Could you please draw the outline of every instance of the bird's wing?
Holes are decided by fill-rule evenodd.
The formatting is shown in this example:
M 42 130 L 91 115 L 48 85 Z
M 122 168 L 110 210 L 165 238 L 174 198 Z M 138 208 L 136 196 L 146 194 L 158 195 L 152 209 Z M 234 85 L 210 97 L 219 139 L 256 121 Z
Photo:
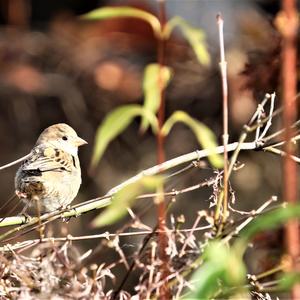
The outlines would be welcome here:
M 58 172 L 63 171 L 67 171 L 71 172 L 72 165 L 76 167 L 75 162 L 75 158 L 70 154 L 62 150 L 51 147 L 36 146 L 32 151 L 31 156 L 24 162 L 22 170 L 25 171 L 34 171 L 41 172 L 56 171 Z

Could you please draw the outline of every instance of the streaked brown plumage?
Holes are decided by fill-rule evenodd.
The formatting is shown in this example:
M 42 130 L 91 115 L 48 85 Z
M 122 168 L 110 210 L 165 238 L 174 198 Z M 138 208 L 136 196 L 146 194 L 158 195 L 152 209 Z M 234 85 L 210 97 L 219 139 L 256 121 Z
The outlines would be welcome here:
M 78 156 L 78 147 L 87 143 L 87 142 L 77 136 L 76 132 L 69 125 L 61 123 L 50 126 L 42 132 L 30 154 L 29 158 L 25 160 L 16 173 L 15 182 L 16 195 L 29 206 L 35 205 L 33 200 L 36 199 L 40 202 L 41 209 L 48 212 L 65 207 L 70 204 L 77 195 L 81 182 L 81 171 Z

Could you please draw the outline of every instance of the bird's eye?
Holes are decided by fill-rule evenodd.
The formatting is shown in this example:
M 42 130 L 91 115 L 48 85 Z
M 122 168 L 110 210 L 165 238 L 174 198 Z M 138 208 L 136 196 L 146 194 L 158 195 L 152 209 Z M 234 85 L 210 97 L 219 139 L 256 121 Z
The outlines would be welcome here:
M 62 138 L 65 142 L 66 140 L 67 142 L 68 138 L 67 136 L 63 136 Z

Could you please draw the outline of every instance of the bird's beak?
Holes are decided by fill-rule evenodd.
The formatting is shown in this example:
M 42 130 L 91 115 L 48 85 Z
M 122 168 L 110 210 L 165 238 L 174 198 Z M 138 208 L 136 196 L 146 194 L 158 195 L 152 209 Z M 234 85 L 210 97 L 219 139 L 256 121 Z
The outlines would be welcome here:
M 84 145 L 89 143 L 87 142 L 83 139 L 79 137 L 77 137 L 74 142 L 74 144 L 78 147 Z

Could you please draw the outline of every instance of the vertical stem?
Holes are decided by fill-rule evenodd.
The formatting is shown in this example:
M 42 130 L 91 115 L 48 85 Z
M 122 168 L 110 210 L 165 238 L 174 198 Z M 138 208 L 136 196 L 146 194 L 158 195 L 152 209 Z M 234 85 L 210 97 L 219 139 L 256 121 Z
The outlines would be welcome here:
M 282 78 L 284 110 L 283 109 L 284 127 L 286 128 L 285 135 L 285 140 L 288 142 L 284 144 L 287 155 L 283 157 L 283 192 L 285 201 L 292 203 L 296 203 L 297 199 L 297 165 L 289 156 L 295 154 L 295 145 L 289 141 L 294 136 L 294 131 L 290 126 L 296 121 L 297 111 L 297 107 L 295 99 L 297 91 L 297 68 L 296 70 L 297 57 L 296 40 L 298 23 L 298 19 L 295 0 L 282 0 L 282 10 L 277 19 L 277 24 L 283 38 L 282 53 L 281 51 L 282 67 L 281 74 Z M 300 269 L 297 260 L 300 254 L 299 225 L 298 220 L 292 220 L 286 224 L 285 234 L 287 251 L 290 256 L 292 263 L 292 271 L 299 271 Z M 292 299 L 300 299 L 300 285 L 296 284 L 292 289 Z
M 158 39 L 157 60 L 160 67 L 159 76 L 159 80 L 158 85 L 159 83 L 160 97 L 160 105 L 158 113 L 159 131 L 157 136 L 158 138 L 157 140 L 158 144 L 157 153 L 157 157 L 158 163 L 163 163 L 165 160 L 164 141 L 164 137 L 161 133 L 161 129 L 163 125 L 165 117 L 165 91 L 163 87 L 162 67 L 164 66 L 165 62 L 165 56 L 164 58 L 165 52 L 165 42 L 162 38 Z M 166 22 L 165 8 L 165 4 L 164 0 L 159 0 L 159 17 L 161 24 L 162 32 Z
M 158 112 L 158 116 L 159 128 L 157 138 L 157 161 L 159 165 L 165 161 L 164 141 L 164 137 L 161 132 L 162 127 L 165 119 L 165 91 L 163 87 L 163 83 L 162 68 L 165 63 L 165 41 L 161 38 L 159 38 L 157 47 L 157 60 L 160 67 L 159 76 L 159 82 L 158 82 L 160 93 L 160 106 Z M 159 233 L 159 238 L 158 242 L 159 256 L 162 262 L 162 280 L 166 279 L 168 275 L 168 259 L 166 254 L 167 240 L 165 225 L 166 209 L 165 204 L 164 197 L 160 195 L 157 204 L 158 223 Z M 163 32 L 166 21 L 165 0 L 159 0 L 159 18 L 161 26 Z M 160 287 L 160 299 L 169 299 L 168 291 L 167 282 Z M 163 194 L 163 190 L 159 191 L 161 195 Z
M 223 198 L 223 210 L 222 223 L 226 222 L 227 217 L 228 197 L 228 182 L 229 178 L 228 169 L 228 155 L 227 146 L 229 137 L 228 130 L 228 95 L 227 72 L 227 63 L 225 60 L 224 37 L 223 30 L 223 26 L 224 22 L 221 15 L 219 13 L 217 16 L 217 22 L 219 33 L 220 55 L 220 61 L 219 65 L 220 69 L 222 83 L 223 105 L 223 135 L 224 157 L 224 179 L 223 186 L 224 184 L 223 191 L 224 189 Z
M 29 23 L 30 15 L 30 5 L 29 1 L 25 0 L 7 0 L 7 21 L 9 25 L 20 26 L 18 27 L 24 28 L 28 27 Z

